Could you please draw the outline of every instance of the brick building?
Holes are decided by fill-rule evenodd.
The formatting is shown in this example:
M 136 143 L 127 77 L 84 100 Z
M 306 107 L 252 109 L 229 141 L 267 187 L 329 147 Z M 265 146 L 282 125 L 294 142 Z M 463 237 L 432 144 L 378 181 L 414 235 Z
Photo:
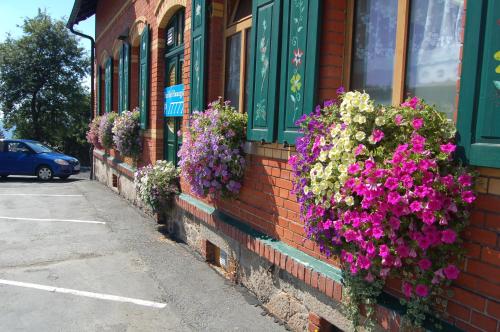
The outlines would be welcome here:
M 335 261 L 324 257 L 315 243 L 306 239 L 299 215 L 299 206 L 292 194 L 291 170 L 287 163 L 297 136 L 296 120 L 319 104 L 334 97 L 339 86 L 366 91 L 378 102 L 400 104 L 407 94 L 419 96 L 439 106 L 457 125 L 461 154 L 466 162 L 477 167 L 480 177 L 476 187 L 479 193 L 466 235 L 468 255 L 462 267 L 463 272 L 452 288 L 454 294 L 442 309 L 445 330 L 498 331 L 500 326 L 500 37 L 500 0 L 308 0 L 76 0 L 69 24 L 73 25 L 92 15 L 96 16 L 95 44 L 96 114 L 140 108 L 144 150 L 138 166 L 164 159 L 176 162 L 181 138 L 177 133 L 187 126 L 189 114 L 221 96 L 249 115 L 246 147 L 248 166 L 242 192 L 237 200 L 205 200 L 192 196 L 185 182 L 167 223 L 181 238 L 204 254 L 208 261 L 222 266 L 255 294 L 271 312 L 295 330 L 336 327 L 347 330 L 349 326 L 338 306 L 342 301 L 341 273 Z M 136 201 L 133 185 L 134 165 L 115 151 L 94 150 L 95 176 L 132 201 Z M 397 331 L 401 309 L 397 300 L 401 286 L 393 280 L 379 302 L 377 314 L 381 327 Z M 165 90 L 174 87 L 183 94 L 183 112 L 165 111 Z M 288 84 L 297 72 L 303 77 L 301 89 L 291 102 L 287 94 Z

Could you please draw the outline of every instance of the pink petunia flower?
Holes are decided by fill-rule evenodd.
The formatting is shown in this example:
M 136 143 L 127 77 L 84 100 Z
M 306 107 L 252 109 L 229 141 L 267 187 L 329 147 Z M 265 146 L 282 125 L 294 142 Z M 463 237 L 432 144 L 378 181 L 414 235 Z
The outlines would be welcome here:
M 355 156 L 356 156 L 360 155 L 364 153 L 366 147 L 362 144 L 359 144 L 355 149 Z
M 427 286 L 422 284 L 418 284 L 415 289 L 415 293 L 419 296 L 421 297 L 425 297 L 428 296 L 429 292 L 429 290 Z
M 412 125 L 415 130 L 419 130 L 423 126 L 424 122 L 422 118 L 415 118 L 414 120 L 413 118 Z
M 457 236 L 456 232 L 450 229 L 447 229 L 441 232 L 441 241 L 445 243 L 450 244 L 454 243 L 457 237 Z
M 449 154 L 453 153 L 456 149 L 456 145 L 455 145 L 451 143 L 446 143 L 448 144 L 440 145 L 440 148 L 441 152 L 448 154 Z
M 374 130 L 371 136 L 371 140 L 376 143 L 380 142 L 384 137 L 385 136 L 384 132 L 378 129 Z
M 425 258 L 423 259 L 421 259 L 418 263 L 418 265 L 420 269 L 425 271 L 431 268 L 432 264 L 430 260 Z
M 458 278 L 460 271 L 455 265 L 451 264 L 447 266 L 447 267 L 443 269 L 444 274 L 448 280 L 454 280 Z
M 355 163 L 348 166 L 348 173 L 351 174 L 355 174 L 359 172 L 360 168 L 359 164 Z
M 401 125 L 403 118 L 403 116 L 399 114 L 397 114 L 394 119 L 395 124 L 399 126 L 400 125 Z
M 458 181 L 462 186 L 471 186 L 472 184 L 472 176 L 471 176 L 467 174 L 462 174 L 464 175 L 459 176 Z
M 403 282 L 402 289 L 404 295 L 408 298 L 410 298 L 412 296 L 413 288 L 411 284 L 406 282 Z
M 476 199 L 476 197 L 472 191 L 466 191 L 462 192 L 461 196 L 464 202 L 471 203 Z

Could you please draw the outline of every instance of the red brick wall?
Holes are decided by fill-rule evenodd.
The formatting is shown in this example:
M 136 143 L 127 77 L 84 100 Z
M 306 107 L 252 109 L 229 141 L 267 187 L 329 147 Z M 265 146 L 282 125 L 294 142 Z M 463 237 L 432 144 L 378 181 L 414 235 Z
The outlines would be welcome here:
M 480 183 L 482 192 L 471 219 L 471 225 L 466 233 L 468 256 L 463 266 L 464 273 L 452 288 L 455 294 L 445 309 L 450 315 L 449 321 L 467 330 L 494 331 L 499 323 L 500 310 L 499 299 L 500 277 L 499 236 L 500 226 L 500 170 L 481 170 L 483 177 Z M 206 201 L 255 228 L 287 243 L 319 259 L 326 260 L 315 243 L 305 239 L 303 225 L 299 217 L 299 205 L 290 191 L 292 187 L 290 168 L 285 160 L 259 155 L 248 155 L 248 167 L 243 188 L 238 200 L 226 201 Z M 123 1 L 110 0 L 98 2 L 96 22 L 97 59 L 105 49 L 110 55 L 115 38 L 138 17 L 145 16 L 152 29 L 150 121 L 149 128 L 162 131 L 163 127 L 163 81 L 164 73 L 163 52 L 154 46 L 158 38 L 163 38 L 164 30 L 157 27 L 154 12 L 156 1 L 139 0 L 131 2 L 129 8 L 120 13 L 110 28 L 101 36 L 101 32 L 119 11 Z M 318 91 L 318 103 L 336 96 L 335 91 L 342 83 L 344 64 L 347 0 L 327 0 L 323 1 Z M 223 94 L 223 19 L 215 10 L 208 19 L 207 96 L 208 102 Z M 163 137 L 145 138 L 143 164 L 163 157 Z M 183 80 L 185 87 L 185 106 L 184 125 L 188 122 L 189 104 L 190 44 L 186 41 L 184 57 Z M 391 281 L 387 288 L 394 293 L 399 293 L 398 281 Z M 190 1 L 187 1 L 186 18 L 190 21 L 191 14 Z M 136 71 L 132 70 L 131 89 L 133 93 Z M 185 40 L 190 41 L 190 29 L 186 29 Z M 189 192 L 188 186 L 182 181 L 183 192 Z M 224 0 L 213 0 L 213 4 L 220 5 Z M 135 104 L 133 97 L 130 105 Z

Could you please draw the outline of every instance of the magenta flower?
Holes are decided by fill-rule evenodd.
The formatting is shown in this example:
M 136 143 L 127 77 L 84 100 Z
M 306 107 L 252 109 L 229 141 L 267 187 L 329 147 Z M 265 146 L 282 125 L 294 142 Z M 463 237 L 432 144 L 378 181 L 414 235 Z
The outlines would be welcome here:
M 422 210 L 422 206 L 421 202 L 417 201 L 413 201 L 410 205 L 410 210 L 415 213 L 416 212 L 418 212 Z
M 443 272 L 447 279 L 452 280 L 453 280 L 457 279 L 460 273 L 460 271 L 455 265 L 451 264 L 449 265 L 443 269 Z
M 412 125 L 415 130 L 419 130 L 423 126 L 424 122 L 422 118 L 415 118 L 414 120 L 413 118 Z
M 462 174 L 464 175 L 459 176 L 458 181 L 461 186 L 471 186 L 472 184 L 472 176 L 471 176 L 467 174 Z
M 456 232 L 451 229 L 447 229 L 441 232 L 441 241 L 444 243 L 450 244 L 454 243 L 457 237 L 457 236 Z
M 348 166 L 348 174 L 355 174 L 359 172 L 360 168 L 359 164 L 355 163 Z
M 399 114 L 397 114 L 394 119 L 395 124 L 399 126 L 400 125 L 401 125 L 403 120 L 403 116 Z
M 429 290 L 427 286 L 422 284 L 418 284 L 415 288 L 415 292 L 418 296 L 423 297 L 427 297 L 429 294 Z
M 453 153 L 456 149 L 456 145 L 455 145 L 451 143 L 446 143 L 448 144 L 440 145 L 440 148 L 441 152 L 448 154 L 449 154 Z
M 419 108 L 419 105 L 421 101 L 418 97 L 414 97 L 409 100 L 408 100 L 401 104 L 402 107 L 407 107 L 411 108 L 415 110 Z
M 419 268 L 424 271 L 425 271 L 431 268 L 432 267 L 432 263 L 429 259 L 425 258 L 423 259 L 421 259 L 418 263 Z
M 412 296 L 413 288 L 411 284 L 406 282 L 403 282 L 402 287 L 403 294 L 408 298 L 410 298 Z
M 384 132 L 378 129 L 377 129 L 375 130 L 374 130 L 371 136 L 371 140 L 376 143 L 380 142 L 384 137 Z
M 390 190 L 394 190 L 398 188 L 399 184 L 398 179 L 393 177 L 389 177 L 385 182 L 384 186 Z
M 468 203 L 471 204 L 476 198 L 476 197 L 472 191 L 464 191 L 461 195 L 463 201 Z

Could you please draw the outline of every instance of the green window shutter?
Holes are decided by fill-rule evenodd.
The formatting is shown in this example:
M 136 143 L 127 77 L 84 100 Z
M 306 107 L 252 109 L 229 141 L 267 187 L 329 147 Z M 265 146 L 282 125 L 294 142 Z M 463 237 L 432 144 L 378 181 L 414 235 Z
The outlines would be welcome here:
M 96 116 L 101 114 L 101 67 L 99 66 L 97 66 L 96 81 L 96 110 L 95 114 Z
M 112 100 L 113 98 L 112 93 L 113 89 L 112 91 L 113 63 L 111 56 L 107 61 L 106 63 L 105 76 L 105 112 L 108 113 L 112 111 Z
M 149 26 L 146 26 L 143 31 L 141 35 L 140 48 L 140 70 L 139 93 L 140 119 L 141 125 L 141 129 L 146 129 L 148 120 L 148 108 L 149 86 L 149 69 L 150 37 Z
M 318 48 L 320 20 L 320 0 L 312 0 L 308 1 L 284 1 L 283 17 L 281 69 L 280 89 L 279 122 L 278 142 L 282 143 L 295 144 L 295 139 L 299 136 L 298 127 L 294 124 L 304 114 L 308 114 L 313 110 L 316 100 L 316 89 L 318 62 Z
M 122 106 L 123 110 L 128 111 L 129 111 L 129 89 L 130 85 L 129 80 L 130 82 L 130 48 L 129 44 L 124 44 L 123 47 L 123 97 Z
M 465 160 L 473 165 L 500 168 L 500 37 L 500 26 L 497 21 L 500 10 L 500 0 L 487 0 L 467 3 L 467 12 L 462 71 L 459 109 L 457 123 L 459 144 Z
M 190 96 L 191 94 L 190 110 L 191 112 L 198 111 L 203 111 L 205 107 L 205 69 L 206 55 L 205 57 L 206 35 L 207 31 L 206 26 L 206 0 L 192 0 L 192 26 L 191 49 L 191 73 L 190 75 L 191 79 Z
M 249 89 L 247 110 L 249 114 L 247 135 L 249 140 L 271 142 L 275 139 L 275 120 L 277 113 L 278 100 L 277 96 L 279 92 L 277 87 L 278 83 L 278 59 L 280 55 L 280 49 L 279 40 L 280 34 L 281 0 L 254 0 L 252 7 L 252 14 L 251 49 L 248 78 L 249 82 Z
M 118 112 L 120 115 L 123 111 L 123 60 L 123 47 L 121 47 L 119 51 L 119 58 L 118 79 Z

